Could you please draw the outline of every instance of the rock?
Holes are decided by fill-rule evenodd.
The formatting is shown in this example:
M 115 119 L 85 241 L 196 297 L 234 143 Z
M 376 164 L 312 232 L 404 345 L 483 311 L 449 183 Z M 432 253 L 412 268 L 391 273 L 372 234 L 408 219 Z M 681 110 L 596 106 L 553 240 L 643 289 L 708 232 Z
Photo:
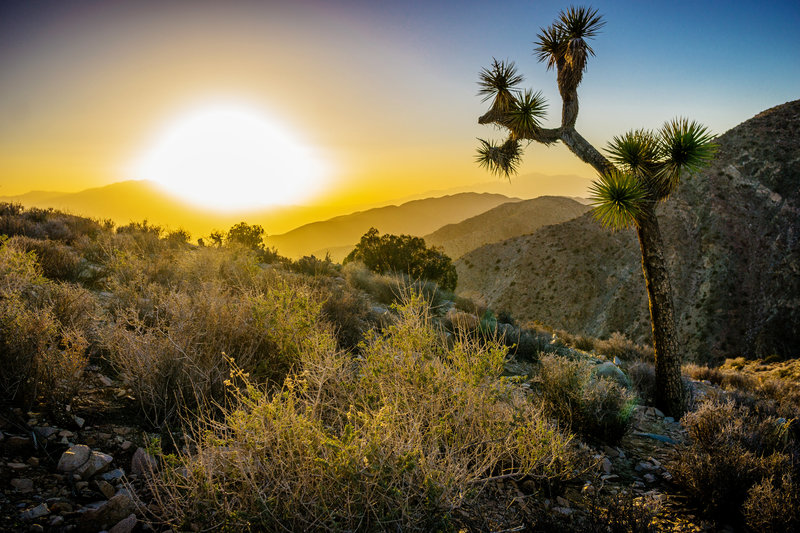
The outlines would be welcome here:
M 134 443 L 130 442 L 132 441 L 126 440 L 121 443 L 120 447 L 123 451 L 127 451 L 132 445 Z
M 673 476 L 667 471 L 662 471 L 660 475 L 666 481 L 671 481 L 673 478 Z
M 57 468 L 58 472 L 70 473 L 75 471 L 90 460 L 91 454 L 91 449 L 85 445 L 74 445 L 63 453 L 58 463 Z
M 630 387 L 630 382 L 628 378 L 621 369 L 611 362 L 606 362 L 593 367 L 593 375 L 599 378 L 606 378 L 615 381 L 620 385 L 626 388 Z
M 25 463 L 11 462 L 7 463 L 7 465 L 11 470 L 16 471 L 20 471 L 29 468 L 29 465 Z
M 32 446 L 32 442 L 29 437 L 15 436 L 9 436 L 5 441 L 6 452 L 10 455 L 16 454 Z
M 46 503 L 41 504 L 24 512 L 21 515 L 22 520 L 33 520 L 47 515 L 51 513 Z
M 35 456 L 28 457 L 27 464 L 33 467 L 38 467 L 40 463 L 40 462 L 39 458 Z
M 569 516 L 573 513 L 573 509 L 570 508 L 560 507 L 557 506 L 552 508 L 552 511 L 561 514 L 565 516 Z
M 655 482 L 656 480 L 655 476 L 652 474 L 648 473 L 643 476 L 646 482 L 651 484 Z
M 26 478 L 15 478 L 11 480 L 11 486 L 15 488 L 18 492 L 25 493 L 33 492 L 34 486 L 33 480 Z
M 115 495 L 116 491 L 114 487 L 108 482 L 104 480 L 97 480 L 96 483 L 97 488 L 106 498 L 110 499 Z
M 609 457 L 616 457 L 620 454 L 616 448 L 606 445 L 603 448 L 604 453 Z
M 104 502 L 99 502 L 86 507 L 78 520 L 80 528 L 85 531 L 98 531 L 109 527 L 125 519 L 135 512 L 136 506 L 130 495 L 125 491 L 120 491 L 110 499 Z
M 119 522 L 109 530 L 109 533 L 131 533 L 137 525 L 137 519 L 135 514 L 132 514 Z
M 52 427 L 47 426 L 43 427 L 34 427 L 33 429 L 38 437 L 44 439 L 48 439 L 52 436 L 58 433 L 59 429 Z
M 677 441 L 667 436 L 650 433 L 637 432 L 633 432 L 633 435 L 645 437 L 669 444 L 677 444 Z
M 663 412 L 657 408 L 653 407 L 652 409 L 652 413 L 656 416 L 660 418 L 664 418 L 665 416 Z
M 79 428 L 83 428 L 86 420 L 76 415 L 73 415 L 73 419 L 76 424 Z
M 65 438 L 70 438 L 74 437 L 74 433 L 72 431 L 66 430 L 62 430 L 58 432 L 58 436 Z
M 28 531 L 32 533 L 42 533 L 44 532 L 44 528 L 41 524 L 35 523 L 29 527 Z
M 122 479 L 125 475 L 125 473 L 123 469 L 118 468 L 102 474 L 99 477 L 103 480 L 109 482 L 118 480 Z
M 560 496 L 556 496 L 556 502 L 559 506 L 568 508 L 569 506 L 570 508 L 570 502 L 564 498 Z
M 59 527 L 63 525 L 65 521 L 64 517 L 59 515 L 57 515 L 52 517 L 49 523 L 50 528 L 55 528 Z
M 603 471 L 607 474 L 611 474 L 612 470 L 612 464 L 610 460 L 607 457 L 603 459 L 602 464 Z
M 615 474 L 611 474 L 607 475 L 603 475 L 601 476 L 601 480 L 605 481 L 609 481 L 620 478 L 619 477 L 619 476 Z
M 672 417 L 665 417 L 664 420 L 665 423 L 675 423 L 675 419 Z
M 110 387 L 113 385 L 113 381 L 111 379 L 104 375 L 101 374 L 97 376 L 98 381 L 100 381 L 100 383 L 106 387 Z
M 651 471 L 656 469 L 656 467 L 652 464 L 646 461 L 642 461 L 637 464 L 635 468 L 637 472 L 647 471 Z
M 131 473 L 138 475 L 148 472 L 152 472 L 156 469 L 158 464 L 155 458 L 148 453 L 144 448 L 138 447 L 131 460 Z
M 88 460 L 74 471 L 79 474 L 84 479 L 88 479 L 97 474 L 106 470 L 113 461 L 113 457 L 107 454 L 95 451 L 92 451 Z
M 73 506 L 70 502 L 66 501 L 58 501 L 50 504 L 51 512 L 59 514 L 71 513 L 73 510 Z

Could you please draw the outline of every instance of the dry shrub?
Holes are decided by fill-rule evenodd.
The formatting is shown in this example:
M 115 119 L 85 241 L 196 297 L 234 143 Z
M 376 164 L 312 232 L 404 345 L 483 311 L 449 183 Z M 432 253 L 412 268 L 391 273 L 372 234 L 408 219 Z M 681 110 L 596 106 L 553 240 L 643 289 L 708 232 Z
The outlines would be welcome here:
M 81 257 L 69 246 L 54 240 L 42 240 L 21 236 L 10 238 L 8 245 L 13 246 L 25 252 L 30 252 L 34 253 L 45 277 L 56 280 L 62 280 L 73 281 L 77 279 L 81 271 Z
M 627 372 L 630 379 L 631 383 L 639 398 L 641 403 L 645 405 L 654 405 L 656 394 L 655 368 L 652 363 L 638 361 L 629 363 L 627 367 Z
M 599 353 L 611 358 L 617 357 L 622 360 L 627 361 L 652 361 L 654 357 L 652 348 L 650 348 L 637 344 L 630 340 L 623 334 L 619 332 L 613 332 L 607 340 L 595 340 L 594 345 L 594 349 Z
M 684 416 L 683 423 L 689 432 L 690 444 L 680 451 L 671 468 L 676 480 L 697 502 L 719 516 L 739 516 L 743 505 L 750 498 L 766 500 L 773 491 L 764 484 L 765 480 L 781 479 L 784 474 L 790 475 L 785 485 L 790 486 L 797 475 L 800 466 L 797 445 L 791 435 L 790 426 L 793 422 L 760 414 L 744 406 L 737 406 L 731 401 L 712 399 L 701 404 L 697 410 Z
M 553 355 L 546 355 L 540 359 L 539 373 L 535 380 L 536 389 L 541 397 L 546 413 L 585 437 L 614 443 L 621 438 L 630 425 L 632 412 L 635 405 L 635 395 L 630 391 L 613 380 L 592 375 L 594 365 L 591 361 L 574 359 Z
M 51 282 L 41 277 L 39 267 L 32 254 L 26 253 L 7 243 L 0 245 L 0 364 L 3 368 L 0 378 L 0 388 L 4 397 L 10 401 L 30 405 L 43 393 L 42 398 L 50 408 L 59 409 L 70 402 L 80 389 L 82 373 L 87 361 L 86 351 L 88 344 L 85 338 L 86 317 L 82 316 L 84 309 L 70 308 L 69 298 L 64 296 L 82 290 Z
M 319 286 L 320 297 L 324 302 L 321 309 L 322 315 L 334 328 L 337 344 L 340 349 L 351 350 L 358 350 L 358 345 L 363 339 L 365 334 L 374 324 L 369 301 L 363 294 L 342 283 L 324 283 Z
M 748 493 L 742 509 L 747 525 L 754 531 L 781 533 L 795 532 L 800 530 L 800 489 L 790 475 L 786 474 L 779 478 L 766 478 L 752 486 Z
M 270 396 L 254 385 L 239 371 L 232 379 L 243 386 L 234 390 L 236 402 L 218 423 L 208 422 L 195 432 L 196 453 L 166 461 L 163 472 L 149 481 L 160 505 L 159 519 L 178 529 L 192 523 L 241 530 L 379 531 L 384 530 L 423 531 L 448 529 L 453 511 L 475 499 L 484 485 L 499 477 L 530 477 L 541 482 L 569 479 L 583 466 L 569 437 L 547 422 L 526 396 L 500 378 L 505 351 L 501 346 L 483 347 L 460 339 L 451 350 L 429 323 L 429 312 L 418 297 L 398 309 L 400 319 L 384 333 L 370 336 L 358 361 L 333 349 L 332 338 L 320 341 L 301 354 L 301 371 L 287 379 L 281 392 Z
M 363 264 L 356 262 L 350 262 L 342 268 L 342 273 L 350 285 L 367 293 L 377 302 L 387 306 L 393 304 L 398 300 L 400 293 L 400 284 L 397 278 L 392 276 L 373 273 L 366 268 Z
M 134 307 L 120 314 L 101 331 L 102 342 L 108 353 L 108 360 L 133 389 L 144 413 L 153 424 L 159 425 L 205 402 L 222 402 L 228 370 L 224 355 L 232 357 L 240 367 L 262 382 L 280 382 L 316 333 L 324 327 L 318 322 L 319 308 L 308 288 L 300 285 L 292 286 L 285 282 L 276 284 L 267 291 L 241 294 L 217 284 L 209 283 L 196 288 L 193 292 L 168 292 L 159 297 L 150 314 L 142 316 L 141 310 Z

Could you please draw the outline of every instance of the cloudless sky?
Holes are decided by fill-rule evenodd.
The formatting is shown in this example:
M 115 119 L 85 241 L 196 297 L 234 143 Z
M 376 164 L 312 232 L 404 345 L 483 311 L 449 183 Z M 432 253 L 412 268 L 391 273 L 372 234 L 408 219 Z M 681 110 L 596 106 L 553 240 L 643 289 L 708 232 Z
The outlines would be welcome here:
M 476 137 L 502 138 L 502 133 L 475 123 L 486 106 L 477 95 L 477 73 L 495 57 L 514 60 L 526 78 L 524 86 L 542 90 L 551 103 L 550 125 L 556 125 L 561 111 L 554 75 L 535 60 L 531 50 L 539 28 L 550 24 L 569 3 L 550 1 L 470 2 L 296 1 L 13 0 L 0 3 L 0 196 L 40 189 L 72 191 L 130 178 L 130 165 L 164 123 L 186 109 L 222 96 L 252 103 L 315 149 L 332 169 L 322 202 L 376 201 L 493 179 L 473 163 Z M 639 126 L 653 128 L 678 115 L 693 117 L 719 134 L 763 110 L 800 97 L 800 1 L 767 2 L 609 1 L 591 3 L 605 16 L 606 27 L 590 44 L 596 50 L 579 90 L 581 108 L 577 129 L 599 148 L 615 135 Z M 530 146 L 521 172 L 593 176 L 592 170 L 561 147 Z

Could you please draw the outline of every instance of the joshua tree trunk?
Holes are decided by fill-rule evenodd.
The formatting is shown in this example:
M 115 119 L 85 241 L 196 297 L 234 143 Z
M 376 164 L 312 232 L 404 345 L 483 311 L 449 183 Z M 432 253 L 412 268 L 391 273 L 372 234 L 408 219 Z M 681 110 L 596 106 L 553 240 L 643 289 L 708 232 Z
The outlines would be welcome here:
M 637 230 L 642 258 L 642 268 L 646 285 L 651 319 L 655 359 L 656 396 L 655 405 L 669 415 L 680 416 L 684 410 L 684 397 L 681 379 L 681 357 L 678 351 L 675 329 L 671 285 L 664 255 L 664 246 L 655 212 L 655 204 L 648 204 L 637 218 Z

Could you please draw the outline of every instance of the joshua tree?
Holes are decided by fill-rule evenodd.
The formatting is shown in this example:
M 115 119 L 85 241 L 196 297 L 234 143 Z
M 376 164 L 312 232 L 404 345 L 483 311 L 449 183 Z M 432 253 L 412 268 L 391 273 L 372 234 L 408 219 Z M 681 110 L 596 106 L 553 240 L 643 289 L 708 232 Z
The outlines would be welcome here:
M 668 414 L 679 415 L 685 408 L 680 372 L 681 358 L 675 332 L 671 287 L 664 256 L 664 248 L 655 209 L 658 202 L 666 200 L 678 185 L 682 174 L 696 172 L 712 159 L 716 148 L 707 129 L 694 121 L 675 119 L 666 123 L 658 132 L 639 130 L 629 132 L 609 142 L 604 156 L 575 130 L 579 107 L 577 89 L 587 65 L 587 59 L 595 53 L 586 41 L 596 35 L 605 23 L 597 11 L 586 7 L 572 7 L 560 13 L 555 22 L 537 35 L 535 52 L 539 61 L 556 70 L 558 87 L 562 101 L 561 127 L 545 128 L 540 125 L 547 106 L 541 93 L 516 88 L 523 80 L 513 62 L 493 60 L 492 66 L 480 72 L 480 94 L 492 102 L 490 110 L 478 119 L 480 124 L 494 124 L 508 131 L 508 138 L 501 145 L 480 139 L 477 161 L 491 171 L 507 176 L 515 173 L 522 156 L 523 143 L 534 141 L 547 145 L 561 141 L 579 158 L 593 167 L 599 175 L 592 187 L 595 217 L 604 225 L 616 229 L 634 227 L 638 235 L 642 258 L 642 267 L 648 295 L 655 354 L 657 406 Z

